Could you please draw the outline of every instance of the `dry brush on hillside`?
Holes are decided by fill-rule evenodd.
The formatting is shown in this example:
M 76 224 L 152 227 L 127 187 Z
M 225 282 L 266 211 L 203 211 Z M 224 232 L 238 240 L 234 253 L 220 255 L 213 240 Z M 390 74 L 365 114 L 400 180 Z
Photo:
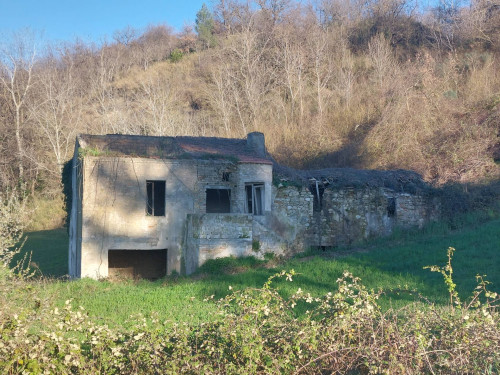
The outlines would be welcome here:
M 162 135 L 205 135 L 227 137 L 242 137 L 254 130 L 265 132 L 269 150 L 278 161 L 296 167 L 406 168 L 420 172 L 427 180 L 441 183 L 449 181 L 468 182 L 499 177 L 497 136 L 500 129 L 500 81 L 498 56 L 500 51 L 500 3 L 479 0 L 466 9 L 443 6 L 430 10 L 421 10 L 410 0 L 365 2 L 324 0 L 305 6 L 290 0 L 256 1 L 250 4 L 234 0 L 215 3 L 212 13 L 198 13 L 197 34 L 188 28 L 177 34 L 165 25 L 152 26 L 142 32 L 129 28 L 115 32 L 114 39 L 97 46 L 76 42 L 36 49 L 26 33 L 0 49 L 0 187 L 22 185 L 30 192 L 40 191 L 46 195 L 58 195 L 61 168 L 73 151 L 74 136 L 78 133 L 112 133 Z

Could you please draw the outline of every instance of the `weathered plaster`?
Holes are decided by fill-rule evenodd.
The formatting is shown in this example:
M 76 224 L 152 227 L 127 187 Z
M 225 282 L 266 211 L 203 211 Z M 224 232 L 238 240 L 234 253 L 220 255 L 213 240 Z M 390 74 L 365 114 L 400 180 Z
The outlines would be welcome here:
M 166 250 L 166 273 L 179 272 L 192 273 L 207 260 L 225 256 L 238 256 L 251 255 L 262 257 L 269 252 L 279 255 L 293 254 L 312 246 L 336 246 L 391 233 L 395 227 L 421 226 L 426 222 L 437 218 L 440 204 L 428 196 L 404 193 L 381 187 L 325 187 L 320 198 L 320 204 L 313 204 L 318 200 L 315 188 L 272 185 L 273 165 L 264 162 L 243 162 L 228 158 L 188 158 L 166 159 L 126 156 L 81 156 L 77 142 L 73 162 L 73 198 L 70 229 L 69 272 L 72 277 L 86 277 L 99 278 L 108 276 L 108 250 Z M 165 216 L 147 216 L 147 180 L 165 181 Z M 206 189 L 230 189 L 230 213 L 206 213 Z M 253 215 L 245 212 L 245 184 L 263 184 L 263 215 Z

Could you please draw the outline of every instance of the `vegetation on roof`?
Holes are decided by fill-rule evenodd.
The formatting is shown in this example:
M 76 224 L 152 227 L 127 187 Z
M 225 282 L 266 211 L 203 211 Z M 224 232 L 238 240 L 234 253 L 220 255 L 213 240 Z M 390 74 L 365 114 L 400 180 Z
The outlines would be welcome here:
M 384 188 L 391 189 L 397 192 L 414 194 L 419 193 L 424 193 L 433 190 L 431 186 L 423 180 L 421 176 L 416 172 L 404 170 L 391 170 L 387 171 L 379 170 L 362 170 L 350 168 L 328 168 L 316 170 L 299 170 L 275 164 L 274 167 L 274 178 L 275 184 L 290 185 L 309 186 L 313 183 L 317 183 L 324 187 L 335 188 Z

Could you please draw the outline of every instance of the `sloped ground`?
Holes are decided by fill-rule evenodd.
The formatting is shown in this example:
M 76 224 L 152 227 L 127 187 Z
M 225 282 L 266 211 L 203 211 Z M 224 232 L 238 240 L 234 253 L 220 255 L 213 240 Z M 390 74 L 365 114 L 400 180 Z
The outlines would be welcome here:
M 171 276 L 154 282 L 146 281 L 130 281 L 122 283 L 111 283 L 107 281 L 79 280 L 70 282 L 46 280 L 39 292 L 61 306 L 65 300 L 73 298 L 76 304 L 84 306 L 91 316 L 104 320 L 110 324 L 123 324 L 131 314 L 157 312 L 166 319 L 183 320 L 195 316 L 194 320 L 204 320 L 213 305 L 202 300 L 211 295 L 221 297 L 227 294 L 231 285 L 234 289 L 261 286 L 269 276 L 283 269 L 289 270 L 293 268 L 298 274 L 293 285 L 278 282 L 278 287 L 284 295 L 290 295 L 299 287 L 317 296 L 334 290 L 336 281 L 346 269 L 361 278 L 367 287 L 380 288 L 392 288 L 407 285 L 409 289 L 416 289 L 430 299 L 442 304 L 447 302 L 447 293 L 440 275 L 423 270 L 424 266 L 442 264 L 446 261 L 446 250 L 450 245 L 457 249 L 454 259 L 454 275 L 460 294 L 466 297 L 474 289 L 476 274 L 487 275 L 493 289 L 500 292 L 500 259 L 497 255 L 500 244 L 500 220 L 471 214 L 459 216 L 452 224 L 456 229 L 452 230 L 447 223 L 433 223 L 421 230 L 400 232 L 388 238 L 355 245 L 349 248 L 331 249 L 325 252 L 308 252 L 291 259 L 271 259 L 265 262 L 249 259 L 224 259 L 207 262 L 194 277 Z M 67 271 L 67 237 L 64 229 L 30 233 L 24 250 L 33 250 L 33 260 L 45 275 L 63 276 Z M 382 306 L 401 306 L 416 299 L 413 295 L 388 293 L 382 300 Z

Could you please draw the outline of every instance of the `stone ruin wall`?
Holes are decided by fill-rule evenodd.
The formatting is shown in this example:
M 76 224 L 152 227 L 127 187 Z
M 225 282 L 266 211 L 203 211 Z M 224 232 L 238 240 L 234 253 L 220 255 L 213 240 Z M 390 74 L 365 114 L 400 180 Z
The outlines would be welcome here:
M 314 207 L 315 198 L 309 189 L 292 186 L 283 187 L 273 187 L 273 202 L 271 216 L 267 221 L 268 228 L 275 236 L 278 243 L 264 244 L 262 251 L 283 253 L 283 247 L 287 248 L 286 253 L 300 252 L 311 246 L 325 246 L 329 247 L 357 242 L 368 238 L 387 235 L 391 233 L 395 227 L 420 227 L 425 223 L 432 220 L 437 220 L 439 215 L 439 205 L 437 199 L 426 196 L 395 192 L 389 189 L 379 188 L 344 188 L 340 189 L 326 188 L 321 197 L 321 206 Z M 254 230 L 254 236 L 259 233 Z
M 191 214 L 187 215 L 187 235 L 186 244 L 188 251 L 186 251 L 185 268 L 186 274 L 190 274 L 203 264 L 208 260 L 224 257 L 233 256 L 239 257 L 244 256 L 257 255 L 252 253 L 252 214 L 215 214 L 211 214 Z
M 312 246 L 336 246 L 391 233 L 395 226 L 420 226 L 430 220 L 437 218 L 438 209 L 433 200 L 424 196 L 405 194 L 382 188 L 326 188 L 321 195 L 321 208 L 314 204 L 315 196 L 307 187 L 287 186 L 271 186 L 269 175 L 272 167 L 247 165 L 240 171 L 230 162 L 157 161 L 146 159 L 120 160 L 100 158 L 97 168 L 88 157 L 86 186 L 95 186 L 98 174 L 102 190 L 98 193 L 91 189 L 86 189 L 85 211 L 92 214 L 82 218 L 97 225 L 99 220 L 107 229 L 107 238 L 101 238 L 99 230 L 88 224 L 83 226 L 85 265 L 82 269 L 82 276 L 92 276 L 96 269 L 100 276 L 107 276 L 107 249 L 168 249 L 168 270 L 184 271 L 189 275 L 207 260 L 228 256 L 253 256 L 262 257 L 269 252 L 279 255 L 289 255 L 303 251 Z M 146 215 L 144 203 L 145 185 L 148 179 L 165 180 L 167 185 L 166 203 L 167 207 L 166 217 L 150 217 Z M 252 178 L 266 182 L 265 215 L 257 216 L 243 213 L 244 189 L 236 189 Z M 206 187 L 229 188 L 235 193 L 231 195 L 231 206 L 236 212 L 229 214 L 204 214 L 206 196 L 204 192 Z M 229 173 L 229 181 L 222 181 L 221 176 L 224 171 Z M 389 215 L 391 198 L 394 203 L 394 215 Z M 113 196 L 124 197 L 115 200 Z M 121 173 L 117 173 L 119 163 Z
M 379 188 L 360 188 L 325 189 L 321 198 L 321 207 L 314 205 L 315 198 L 309 189 L 292 186 L 272 187 L 272 210 L 265 215 L 259 216 L 239 213 L 231 214 L 214 214 L 188 215 L 187 248 L 185 263 L 187 275 L 191 273 L 208 260 L 228 256 L 247 256 L 252 255 L 262 259 L 267 252 L 277 255 L 291 255 L 305 250 L 309 247 L 332 247 L 354 243 L 373 237 L 388 235 L 397 227 L 405 227 L 422 226 L 425 222 L 438 219 L 439 206 L 434 198 L 395 192 L 389 189 Z

